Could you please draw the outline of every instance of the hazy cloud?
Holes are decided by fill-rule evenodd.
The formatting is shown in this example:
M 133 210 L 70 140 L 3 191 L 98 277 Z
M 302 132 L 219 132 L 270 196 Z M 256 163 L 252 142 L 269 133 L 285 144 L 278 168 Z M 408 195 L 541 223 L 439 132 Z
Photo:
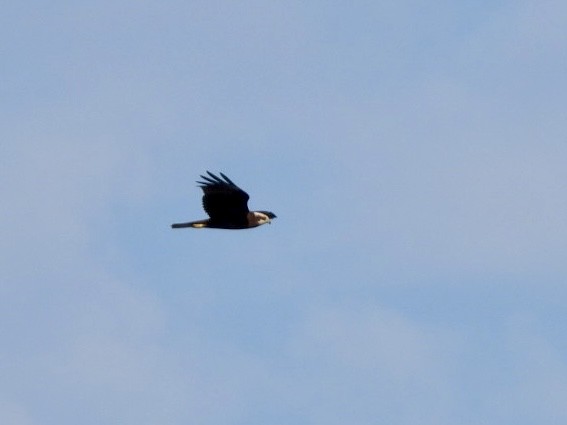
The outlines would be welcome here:
M 565 417 L 566 367 L 562 334 L 565 265 L 562 256 L 567 235 L 564 121 L 565 6 L 557 1 L 463 5 L 418 2 L 343 4 L 193 2 L 90 4 L 10 5 L 3 13 L 0 34 L 6 40 L 2 92 L 0 250 L 1 371 L 0 422 L 15 425 L 85 424 L 368 423 L 385 422 L 402 424 L 553 423 Z M 207 169 L 225 172 L 252 195 L 251 206 L 276 212 L 277 222 L 251 232 L 171 232 L 170 222 L 203 216 L 194 180 Z

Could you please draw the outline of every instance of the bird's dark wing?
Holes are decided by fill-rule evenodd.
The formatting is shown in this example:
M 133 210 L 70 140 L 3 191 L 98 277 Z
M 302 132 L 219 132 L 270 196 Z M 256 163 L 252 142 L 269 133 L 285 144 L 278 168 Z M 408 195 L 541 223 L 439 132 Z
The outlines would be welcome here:
M 200 176 L 204 181 L 197 181 L 204 193 L 203 200 L 203 208 L 213 221 L 224 222 L 241 222 L 246 221 L 246 216 L 249 211 L 247 204 L 249 198 L 248 194 L 237 186 L 227 177 L 220 172 L 221 179 L 207 170 L 208 176 Z

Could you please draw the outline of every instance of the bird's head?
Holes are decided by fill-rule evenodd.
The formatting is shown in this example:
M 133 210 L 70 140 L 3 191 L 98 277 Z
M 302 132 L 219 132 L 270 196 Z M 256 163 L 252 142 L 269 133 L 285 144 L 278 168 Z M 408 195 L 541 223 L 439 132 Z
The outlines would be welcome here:
M 261 213 L 267 216 L 270 220 L 274 218 L 278 218 L 277 217 L 274 213 L 267 211 L 258 211 Z
M 258 225 L 267 224 L 265 223 L 271 224 L 272 219 L 277 217 L 274 213 L 267 211 L 258 211 L 254 212 L 255 217 L 258 223 Z

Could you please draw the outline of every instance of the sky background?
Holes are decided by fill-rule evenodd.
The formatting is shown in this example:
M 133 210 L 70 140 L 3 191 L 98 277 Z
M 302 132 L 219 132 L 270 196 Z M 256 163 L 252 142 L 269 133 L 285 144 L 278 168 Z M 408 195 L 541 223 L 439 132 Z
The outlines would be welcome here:
M 5 425 L 313 425 L 317 424 L 522 425 L 567 423 L 567 135 L 567 4 L 564 0 L 428 1 L 80 1 L 6 1 L 0 19 L 0 420 Z M 247 231 L 171 230 L 170 223 L 205 218 L 195 180 L 206 170 L 223 172 L 251 194 L 250 207 L 276 212 L 274 224 Z

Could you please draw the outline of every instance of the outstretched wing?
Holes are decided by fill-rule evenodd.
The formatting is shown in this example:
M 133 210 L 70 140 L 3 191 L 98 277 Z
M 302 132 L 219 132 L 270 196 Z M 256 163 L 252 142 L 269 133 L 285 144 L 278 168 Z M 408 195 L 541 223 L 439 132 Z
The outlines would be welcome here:
M 237 186 L 227 177 L 220 172 L 221 179 L 207 170 L 208 176 L 200 175 L 204 181 L 197 181 L 204 193 L 203 200 L 203 208 L 213 221 L 235 223 L 242 222 L 246 222 L 247 213 L 249 212 L 247 202 L 249 198 L 248 194 Z

